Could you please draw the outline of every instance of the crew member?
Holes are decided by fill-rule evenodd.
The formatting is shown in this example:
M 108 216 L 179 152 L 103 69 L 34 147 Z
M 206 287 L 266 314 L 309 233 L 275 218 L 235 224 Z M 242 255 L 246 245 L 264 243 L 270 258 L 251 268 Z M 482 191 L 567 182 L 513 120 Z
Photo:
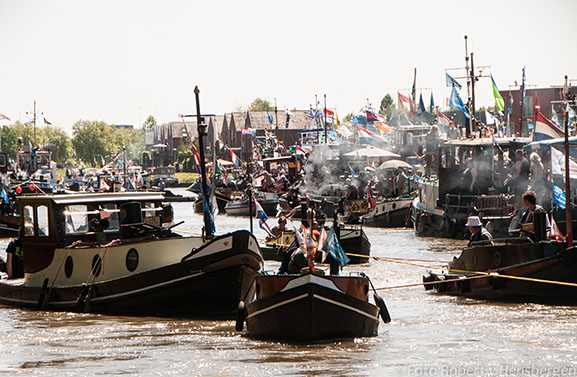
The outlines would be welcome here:
M 8 245 L 6 250 L 7 258 L 6 265 L 8 277 L 10 279 L 15 279 L 24 277 L 24 271 L 23 252 L 21 238 L 19 237 L 12 240 Z
M 471 246 L 473 242 L 485 241 L 481 244 L 486 245 L 494 245 L 492 236 L 490 232 L 482 226 L 481 219 L 477 216 L 469 216 L 466 225 L 471 233 L 471 235 L 468 246 Z
M 285 217 L 281 216 L 278 221 L 278 225 L 274 227 L 271 230 L 271 234 L 272 232 L 273 236 L 269 236 L 265 239 L 268 241 L 275 239 L 281 236 L 284 231 L 285 233 L 287 221 Z
M 522 216 L 520 220 L 520 228 L 524 224 L 533 223 L 533 213 L 537 211 L 545 211 L 544 208 L 536 203 L 536 193 L 533 191 L 526 191 L 522 196 L 522 201 L 523 205 L 526 209 Z M 546 231 L 548 235 L 550 231 L 550 223 L 548 217 L 549 216 L 545 216 L 546 222 Z M 525 232 L 521 231 L 521 235 L 526 235 Z

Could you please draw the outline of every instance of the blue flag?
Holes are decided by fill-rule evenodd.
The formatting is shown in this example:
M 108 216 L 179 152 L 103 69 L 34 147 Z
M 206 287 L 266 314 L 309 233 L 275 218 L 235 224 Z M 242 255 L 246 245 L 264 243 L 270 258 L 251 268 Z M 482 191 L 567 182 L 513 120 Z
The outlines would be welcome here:
M 355 178 L 356 176 L 355 172 L 351 166 L 349 164 L 350 173 L 352 178 Z
M 350 261 L 346 254 L 342 248 L 339 241 L 336 236 L 335 230 L 333 228 L 328 236 L 325 244 L 323 250 L 327 251 L 329 255 L 339 263 L 343 267 L 350 262 Z
M 433 92 L 431 92 L 430 103 L 430 107 L 429 112 L 433 113 L 434 108 L 435 108 L 433 96 Z
M 272 126 L 273 122 L 273 117 L 267 110 L 268 120 L 269 118 L 269 122 Z
M 453 86 L 449 103 L 451 107 L 463 112 L 466 118 L 470 120 L 470 116 L 462 100 L 459 95 L 455 86 Z
M 422 94 L 421 92 L 420 96 L 419 105 L 418 115 L 421 115 L 426 112 L 426 110 L 423 99 Z
M 554 184 L 553 185 L 553 204 L 558 206 L 561 209 L 565 209 L 566 205 L 566 197 L 564 191 L 558 186 Z
M 2 190 L 0 194 L 0 198 L 6 203 L 8 204 L 9 202 L 8 196 L 4 188 L 2 188 Z
M 453 78 L 447 73 L 446 74 L 446 86 L 451 86 L 455 87 L 455 86 L 459 88 L 460 89 L 462 88 L 461 84 L 460 84 Z

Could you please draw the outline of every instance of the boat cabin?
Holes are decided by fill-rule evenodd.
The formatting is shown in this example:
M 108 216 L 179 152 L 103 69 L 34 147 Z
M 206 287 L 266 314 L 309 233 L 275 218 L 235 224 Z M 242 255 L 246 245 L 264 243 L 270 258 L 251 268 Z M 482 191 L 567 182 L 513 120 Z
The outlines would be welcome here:
M 24 273 L 34 273 L 47 267 L 51 262 L 56 248 L 68 248 L 80 245 L 89 246 L 105 245 L 115 240 L 128 243 L 149 238 L 160 238 L 173 234 L 169 231 L 163 233 L 162 224 L 172 223 L 172 208 L 162 204 L 164 197 L 161 193 L 139 192 L 122 193 L 83 193 L 68 195 L 23 196 L 19 198 L 20 218 L 20 233 L 24 255 Z

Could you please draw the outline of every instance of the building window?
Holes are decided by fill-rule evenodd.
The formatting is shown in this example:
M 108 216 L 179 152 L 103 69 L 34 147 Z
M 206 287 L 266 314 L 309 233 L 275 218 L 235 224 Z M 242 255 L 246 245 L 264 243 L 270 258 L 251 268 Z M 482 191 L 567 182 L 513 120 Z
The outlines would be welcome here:
M 526 95 L 523 104 L 523 118 L 533 118 L 534 103 L 534 99 L 533 95 Z

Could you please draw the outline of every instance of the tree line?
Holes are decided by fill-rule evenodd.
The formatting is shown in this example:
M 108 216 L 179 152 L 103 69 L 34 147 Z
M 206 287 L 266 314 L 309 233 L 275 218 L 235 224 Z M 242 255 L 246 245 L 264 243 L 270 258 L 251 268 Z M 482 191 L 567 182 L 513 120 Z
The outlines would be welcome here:
M 76 166 L 80 163 L 86 166 L 97 166 L 101 164 L 102 158 L 108 162 L 122 151 L 125 145 L 128 159 L 139 160 L 141 153 L 145 148 L 145 130 L 152 127 L 156 122 L 153 117 L 149 117 L 141 129 L 119 128 L 101 121 L 78 120 L 73 126 L 72 138 L 60 128 L 50 125 L 44 125 L 36 128 L 36 140 L 34 140 L 34 128 L 32 124 L 28 124 L 17 121 L 9 125 L 5 125 L 0 128 L 1 148 L 10 158 L 15 160 L 18 151 L 22 146 L 33 145 L 42 149 L 51 151 L 53 160 L 61 167 Z

